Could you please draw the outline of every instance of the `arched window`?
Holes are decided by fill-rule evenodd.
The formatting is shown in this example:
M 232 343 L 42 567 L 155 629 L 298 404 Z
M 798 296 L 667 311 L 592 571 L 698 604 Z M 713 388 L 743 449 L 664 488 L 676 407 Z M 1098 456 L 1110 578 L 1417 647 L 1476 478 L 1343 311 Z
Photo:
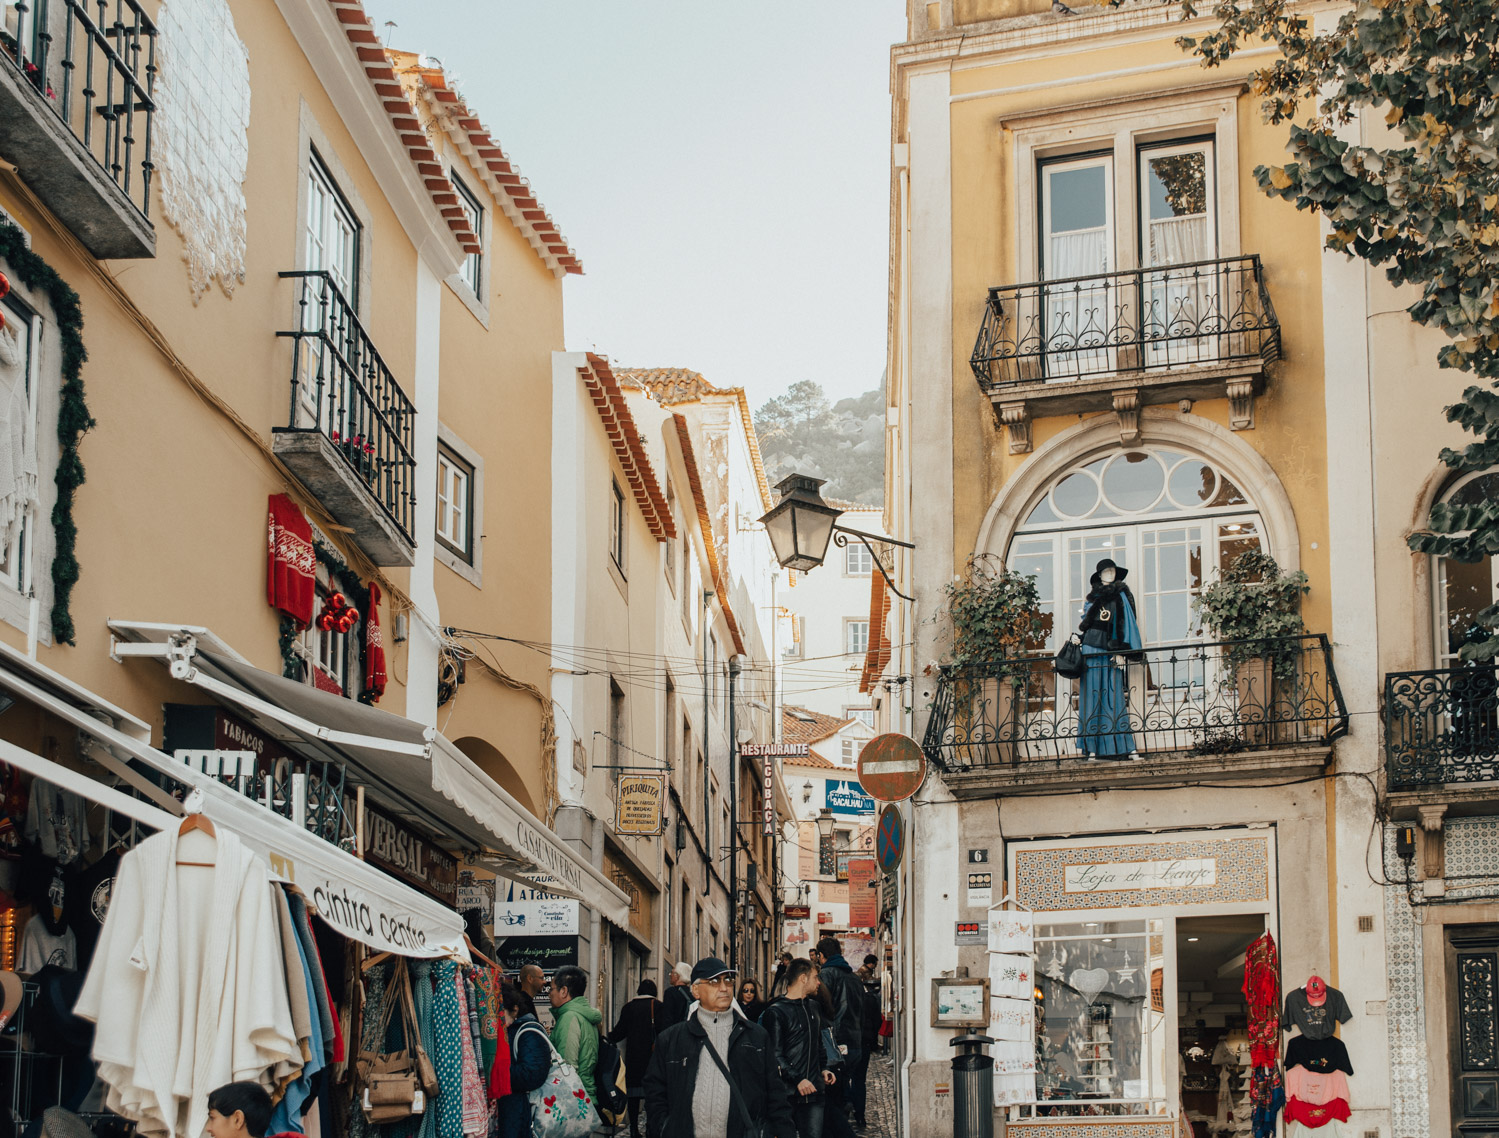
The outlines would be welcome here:
M 1262 547 L 1263 528 L 1257 507 L 1224 471 L 1209 460 L 1184 452 L 1157 447 L 1120 451 L 1095 457 L 1060 473 L 1040 495 L 1011 540 L 1006 562 L 1013 570 L 1035 575 L 1048 629 L 1048 650 L 1059 647 L 1058 627 L 1065 637 L 1078 623 L 1095 564 L 1107 556 L 1130 570 L 1128 582 L 1137 600 L 1142 636 L 1146 646 L 1179 643 L 1198 635 L 1190 604 L 1205 582 L 1241 552 Z
M 1464 563 L 1436 555 L 1433 559 L 1432 576 L 1434 588 L 1434 651 L 1437 668 L 1459 667 L 1458 651 L 1469 639 L 1484 638 L 1489 634 L 1478 629 L 1474 618 L 1478 612 L 1499 601 L 1499 558 L 1488 556 L 1475 563 Z M 1441 497 L 1444 502 L 1460 505 L 1474 505 L 1499 498 L 1499 472 L 1481 472 L 1468 475 L 1454 482 Z

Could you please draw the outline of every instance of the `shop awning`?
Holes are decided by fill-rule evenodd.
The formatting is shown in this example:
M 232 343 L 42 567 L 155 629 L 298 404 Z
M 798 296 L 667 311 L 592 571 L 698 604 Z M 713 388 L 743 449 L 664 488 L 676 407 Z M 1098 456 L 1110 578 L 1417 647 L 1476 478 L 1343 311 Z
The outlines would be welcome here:
M 108 769 L 138 776 L 123 760 L 134 760 L 202 793 L 204 815 L 235 832 L 253 850 L 265 857 L 274 875 L 300 888 L 323 920 L 345 935 L 375 948 L 415 957 L 468 956 L 461 918 L 451 910 L 229 788 L 96 717 L 89 708 L 39 685 L 11 660 L 0 655 L 0 687 L 25 698 L 74 725 L 103 744 L 110 754 L 98 753 Z M 138 801 L 86 776 L 4 743 L 0 758 L 157 828 L 177 821 L 173 814 Z
M 195 685 L 301 755 L 343 763 L 377 805 L 465 851 L 473 851 L 501 875 L 579 900 L 618 925 L 628 922 L 629 899 L 625 893 L 533 816 L 464 753 L 433 728 L 257 668 L 230 651 L 209 651 L 194 629 L 110 621 L 116 635 L 144 642 L 124 645 L 124 655 L 152 655 L 166 662 L 175 677 Z

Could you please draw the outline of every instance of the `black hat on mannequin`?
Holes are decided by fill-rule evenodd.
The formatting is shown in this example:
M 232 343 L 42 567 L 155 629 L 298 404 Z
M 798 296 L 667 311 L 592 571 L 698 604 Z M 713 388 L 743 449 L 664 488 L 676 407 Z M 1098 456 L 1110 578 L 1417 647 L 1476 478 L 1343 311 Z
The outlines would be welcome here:
M 1128 569 L 1119 565 L 1109 557 L 1099 561 L 1090 580 L 1090 585 L 1095 588 L 1102 584 L 1101 574 L 1107 568 L 1115 569 L 1115 584 L 1123 583 L 1128 573 Z

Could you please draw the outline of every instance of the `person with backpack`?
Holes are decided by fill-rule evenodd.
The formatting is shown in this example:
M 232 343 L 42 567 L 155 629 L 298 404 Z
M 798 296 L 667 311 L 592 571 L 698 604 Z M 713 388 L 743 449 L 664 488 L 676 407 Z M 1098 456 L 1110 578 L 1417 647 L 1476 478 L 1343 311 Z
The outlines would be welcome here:
M 550 994 L 554 1023 L 550 1038 L 553 1045 L 565 1061 L 573 1067 L 590 1099 L 597 1105 L 599 1101 L 595 1079 L 599 1053 L 601 1013 L 589 1005 L 586 998 L 587 974 L 578 966 L 568 965 L 558 969 L 554 975 Z
M 531 997 L 517 988 L 507 985 L 502 989 L 501 1002 L 505 1018 L 507 1042 L 510 1050 L 510 1092 L 497 1101 L 495 1138 L 530 1138 L 532 1131 L 529 1092 L 541 1086 L 551 1066 L 551 1050 Z
M 823 1138 L 825 1088 L 835 1083 L 834 1072 L 829 1069 L 822 1035 L 824 1023 L 819 1002 L 815 994 L 819 983 L 817 967 L 809 960 L 799 958 L 788 965 L 786 991 L 769 1005 L 760 1020 L 768 1035 L 780 1078 L 784 1084 L 798 1138 Z
M 818 942 L 817 950 L 822 959 L 820 979 L 829 996 L 833 1010 L 831 1024 L 835 1043 L 844 1057 L 846 1077 L 838 1080 L 829 1096 L 829 1109 L 835 1111 L 854 1111 L 857 1118 L 858 1105 L 852 1101 L 852 1076 L 859 1066 L 863 1039 L 864 987 L 843 956 L 840 941 L 828 935 Z M 833 1130 L 836 1124 L 824 1124 Z
M 624 1067 L 628 1102 L 628 1114 L 632 1138 L 640 1138 L 639 1117 L 644 1095 L 644 1078 L 657 1038 L 661 1004 L 656 998 L 657 987 L 654 980 L 642 978 L 637 989 L 637 996 L 626 1003 L 615 1026 L 605 1037 L 610 1044 L 625 1043 Z
M 692 993 L 698 1002 L 685 1021 L 666 1029 L 660 1036 L 644 1077 L 648 1138 L 797 1138 L 790 1105 L 765 1029 L 748 1021 L 734 1006 L 734 984 L 737 973 L 715 957 L 701 960 L 691 971 Z

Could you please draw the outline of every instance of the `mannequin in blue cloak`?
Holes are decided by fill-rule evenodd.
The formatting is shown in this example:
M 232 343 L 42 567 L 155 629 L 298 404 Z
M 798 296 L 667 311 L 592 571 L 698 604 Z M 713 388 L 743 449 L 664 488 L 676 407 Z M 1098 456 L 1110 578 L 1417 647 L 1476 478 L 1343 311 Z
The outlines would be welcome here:
M 1080 682 L 1079 745 L 1088 759 L 1129 757 L 1136 750 L 1130 723 L 1123 662 L 1117 658 L 1124 653 L 1139 653 L 1143 647 L 1133 595 L 1124 581 L 1128 571 L 1107 558 L 1096 564 L 1079 629 L 1085 670 Z

